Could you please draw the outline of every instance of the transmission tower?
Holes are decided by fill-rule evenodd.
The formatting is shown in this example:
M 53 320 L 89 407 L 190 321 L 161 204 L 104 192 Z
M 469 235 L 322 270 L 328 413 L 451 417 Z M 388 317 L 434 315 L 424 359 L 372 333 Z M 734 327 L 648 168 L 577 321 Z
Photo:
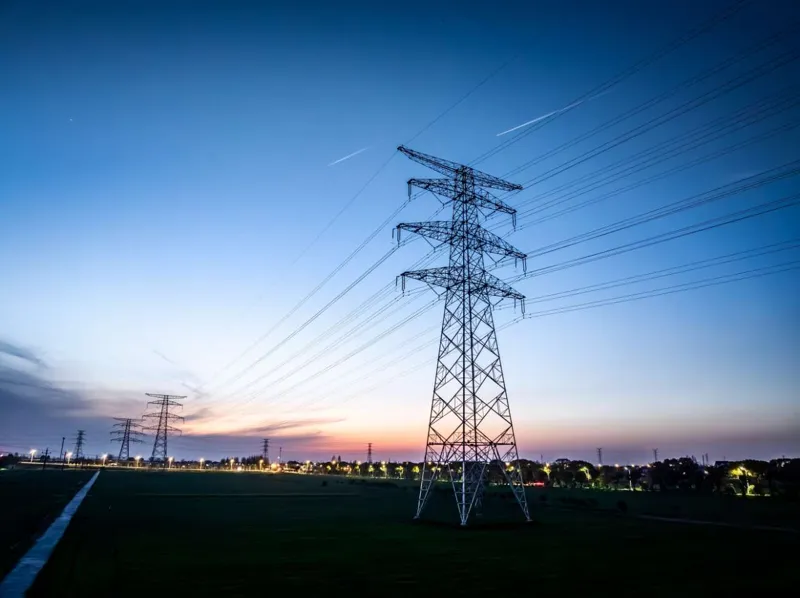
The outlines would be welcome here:
M 168 433 L 176 433 L 180 434 L 181 430 L 171 425 L 172 421 L 183 421 L 183 417 L 170 413 L 170 408 L 184 406 L 176 400 L 185 398 L 185 396 L 181 396 L 146 393 L 147 396 L 157 399 L 147 403 L 154 407 L 154 411 L 143 415 L 144 420 L 152 422 L 157 419 L 157 423 L 151 423 L 141 429 L 156 432 L 150 462 L 160 461 L 167 462 L 168 452 Z
M 453 202 L 452 221 L 407 223 L 397 225 L 398 242 L 402 230 L 413 232 L 450 246 L 449 266 L 402 273 L 403 287 L 408 277 L 444 289 L 445 303 L 427 440 L 416 518 L 421 516 L 435 481 L 444 469 L 449 475 L 456 499 L 461 525 L 467 525 L 471 512 L 480 510 L 489 466 L 500 467 L 526 519 L 530 518 L 519 467 L 507 468 L 506 463 L 518 461 L 518 454 L 492 313 L 493 302 L 506 298 L 523 301 L 525 297 L 484 269 L 484 253 L 524 260 L 526 256 L 496 235 L 481 227 L 479 219 L 486 212 L 504 212 L 514 217 L 516 211 L 484 189 L 515 191 L 522 187 L 462 165 L 401 147 L 397 149 L 413 160 L 443 174 L 448 178 L 408 180 L 409 195 L 413 186 L 430 191 Z
M 262 445 L 262 456 L 266 465 L 269 466 L 269 438 L 264 438 Z
M 368 443 L 367 452 L 367 462 L 368 464 L 372 464 L 372 443 Z
M 85 430 L 78 430 L 77 435 L 75 441 L 75 446 L 74 453 L 73 457 L 76 462 L 82 460 L 84 457 L 83 449 L 85 440 Z
M 602 466 L 603 464 L 602 452 L 602 448 L 598 446 L 597 451 L 598 465 Z
M 112 425 L 111 437 L 111 442 L 121 442 L 120 450 L 118 456 L 118 461 L 128 460 L 130 456 L 130 443 L 142 443 L 144 434 L 141 430 L 141 424 L 130 418 L 113 418 L 118 422 Z

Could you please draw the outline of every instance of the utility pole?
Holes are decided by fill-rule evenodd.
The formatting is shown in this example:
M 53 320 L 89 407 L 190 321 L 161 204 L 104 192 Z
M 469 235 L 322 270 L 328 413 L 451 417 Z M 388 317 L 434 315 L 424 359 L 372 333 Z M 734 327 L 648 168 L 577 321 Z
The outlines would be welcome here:
M 44 470 L 46 467 L 47 462 L 49 459 L 49 447 L 47 447 L 42 457 L 42 469 Z
M 157 419 L 157 423 L 151 423 L 141 429 L 156 432 L 150 462 L 161 461 L 166 468 L 168 456 L 168 433 L 175 433 L 180 434 L 181 430 L 171 425 L 172 421 L 184 421 L 183 417 L 170 413 L 170 408 L 184 406 L 176 400 L 187 398 L 184 396 L 146 393 L 147 396 L 157 399 L 147 403 L 155 408 L 153 412 L 144 414 L 142 418 L 150 423 Z
M 658 448 L 654 448 L 653 451 L 654 463 L 657 463 L 658 461 Z
M 278 464 L 281 465 L 282 461 L 282 447 L 279 447 L 279 457 Z
M 73 457 L 76 462 L 80 462 L 84 458 L 83 449 L 85 441 L 85 430 L 78 430 L 75 442 L 75 448 L 73 452 L 74 453 Z
M 114 418 L 117 423 L 113 424 L 113 428 L 110 434 L 112 435 L 111 442 L 121 442 L 120 450 L 118 456 L 118 462 L 127 461 L 130 457 L 130 443 L 142 443 L 144 434 L 141 430 L 141 424 L 130 418 Z
M 62 437 L 62 441 L 61 446 L 59 457 L 59 461 L 62 461 L 63 459 L 64 449 L 65 437 Z
M 372 443 L 368 443 L 367 448 L 367 462 L 368 464 L 372 464 L 373 455 L 372 448 Z
M 602 453 L 602 448 L 598 446 L 597 451 L 598 465 L 601 466 L 602 466 L 603 462 Z
M 269 466 L 269 438 L 264 438 L 262 444 L 262 457 L 267 467 Z
M 467 525 L 473 510 L 480 510 L 489 467 L 499 466 L 526 520 L 530 517 L 518 462 L 519 458 L 493 318 L 493 303 L 505 298 L 521 302 L 524 310 L 524 296 L 484 269 L 484 254 L 492 254 L 525 262 L 526 255 L 480 225 L 480 220 L 486 212 L 503 212 L 515 217 L 516 211 L 486 190 L 519 191 L 522 187 L 463 165 L 434 157 L 400 146 L 398 150 L 413 160 L 443 174 L 446 178 L 408 180 L 408 188 L 416 187 L 444 197 L 453 204 L 451 221 L 405 223 L 397 226 L 398 244 L 403 229 L 450 246 L 449 266 L 402 273 L 403 289 L 408 278 L 444 289 L 445 303 L 424 462 L 415 519 L 421 516 L 435 481 L 442 470 L 447 471 L 453 487 L 461 525 Z M 518 465 L 509 472 L 506 463 Z

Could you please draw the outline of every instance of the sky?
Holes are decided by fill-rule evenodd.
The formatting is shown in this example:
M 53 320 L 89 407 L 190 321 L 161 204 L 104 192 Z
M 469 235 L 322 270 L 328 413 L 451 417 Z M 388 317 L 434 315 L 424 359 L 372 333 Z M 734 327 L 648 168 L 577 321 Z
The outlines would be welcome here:
M 370 441 L 375 459 L 423 459 L 442 309 L 434 291 L 410 281 L 404 294 L 395 277 L 409 269 L 447 264 L 447 251 L 405 234 L 399 248 L 391 228 L 400 223 L 449 218 L 451 208 L 429 193 L 408 197 L 407 179 L 438 176 L 395 150 L 399 144 L 521 183 L 525 190 L 500 197 L 519 210 L 517 230 L 503 214 L 483 222 L 528 255 L 528 276 L 511 284 L 528 298 L 525 319 L 514 305 L 497 306 L 498 338 L 521 457 L 592 459 L 600 446 L 607 462 L 645 462 L 658 447 L 660 457 L 709 454 L 711 460 L 795 456 L 800 452 L 800 310 L 798 176 L 798 64 L 797 7 L 792 1 L 746 2 L 714 25 L 700 27 L 737 3 L 729 1 L 623 2 L 572 2 L 442 3 L 140 2 L 3 2 L 0 15 L 0 452 L 72 448 L 77 429 L 86 429 L 88 454 L 116 452 L 108 437 L 114 417 L 141 418 L 151 392 L 182 396 L 183 436 L 170 438 L 170 451 L 177 459 L 257 454 L 263 437 L 286 459 L 364 458 Z M 750 209 L 751 217 L 565 269 L 564 263 Z M 601 235 L 590 232 L 700 195 L 708 202 Z M 732 254 L 688 271 L 637 282 L 628 278 Z M 629 296 L 683 284 L 703 287 L 634 300 Z M 523 273 L 522 266 L 503 262 L 492 272 L 507 281 Z M 565 296 L 551 295 L 621 279 L 629 283 Z M 153 435 L 132 451 L 149 457 Z

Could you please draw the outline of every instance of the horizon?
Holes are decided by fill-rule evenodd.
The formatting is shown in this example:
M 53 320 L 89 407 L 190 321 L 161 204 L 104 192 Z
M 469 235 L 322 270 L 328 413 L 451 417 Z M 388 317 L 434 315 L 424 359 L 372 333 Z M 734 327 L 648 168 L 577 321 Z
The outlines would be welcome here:
M 528 255 L 527 268 L 503 261 L 492 272 L 526 296 L 526 316 L 508 300 L 493 312 L 520 458 L 594 461 L 598 446 L 609 463 L 649 463 L 654 448 L 662 458 L 709 454 L 711 462 L 800 455 L 800 313 L 798 167 L 797 43 L 787 26 L 790 2 L 769 7 L 716 0 L 699 5 L 686 1 L 669 8 L 624 1 L 607 8 L 585 1 L 574 11 L 554 3 L 515 3 L 504 13 L 473 2 L 464 12 L 412 2 L 401 9 L 362 2 L 312 11 L 247 3 L 77 3 L 7 4 L 0 25 L 0 66 L 4 73 L 0 197 L 0 453 L 71 449 L 77 429 L 86 430 L 86 454 L 113 454 L 112 418 L 141 418 L 153 392 L 180 396 L 183 434 L 168 437 L 175 460 L 257 455 L 263 437 L 288 460 L 363 460 L 371 442 L 374 461 L 423 461 L 443 306 L 422 282 L 395 283 L 404 271 L 447 264 L 447 253 L 408 233 L 395 238 L 393 228 L 403 222 L 450 219 L 450 207 L 429 193 L 409 195 L 407 180 L 437 175 L 395 151 L 401 145 L 524 185 L 521 192 L 497 195 L 518 210 L 516 230 L 504 213 L 481 222 Z M 681 200 L 692 205 L 654 219 L 647 215 Z M 719 226 L 712 221 L 753 209 L 762 211 Z M 149 457 L 154 436 L 148 435 L 137 454 Z M 726 10 L 730 15 L 696 32 Z

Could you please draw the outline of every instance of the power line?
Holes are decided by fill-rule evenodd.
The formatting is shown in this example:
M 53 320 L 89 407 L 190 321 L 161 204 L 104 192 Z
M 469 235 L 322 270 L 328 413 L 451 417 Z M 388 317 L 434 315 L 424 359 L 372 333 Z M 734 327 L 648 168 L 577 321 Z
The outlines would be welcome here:
M 746 5 L 752 3 L 752 0 L 738 0 L 709 19 L 673 40 L 606 81 L 577 97 L 568 105 L 572 107 L 559 112 L 552 117 L 525 129 L 497 146 L 481 155 L 469 164 L 476 165 L 486 160 L 500 152 L 549 123 L 575 109 L 579 103 L 591 97 L 605 92 L 696 38 L 712 29 L 730 18 Z
M 319 284 L 272 327 L 235 359 L 218 372 L 207 382 L 200 387 L 202 388 L 206 386 L 243 357 L 259 344 L 281 324 L 294 314 L 300 307 L 318 292 L 343 268 L 382 230 L 387 226 L 387 222 L 393 221 L 396 216 L 409 203 L 410 198 L 389 215 L 386 220 L 372 233 Z M 516 55 L 502 64 L 479 82 L 458 100 L 430 121 L 409 140 L 410 141 L 420 136 L 484 85 L 517 59 Z M 369 185 L 385 168 L 395 155 L 394 150 L 391 155 L 334 217 L 296 259 L 294 264 L 316 241 L 363 192 Z

